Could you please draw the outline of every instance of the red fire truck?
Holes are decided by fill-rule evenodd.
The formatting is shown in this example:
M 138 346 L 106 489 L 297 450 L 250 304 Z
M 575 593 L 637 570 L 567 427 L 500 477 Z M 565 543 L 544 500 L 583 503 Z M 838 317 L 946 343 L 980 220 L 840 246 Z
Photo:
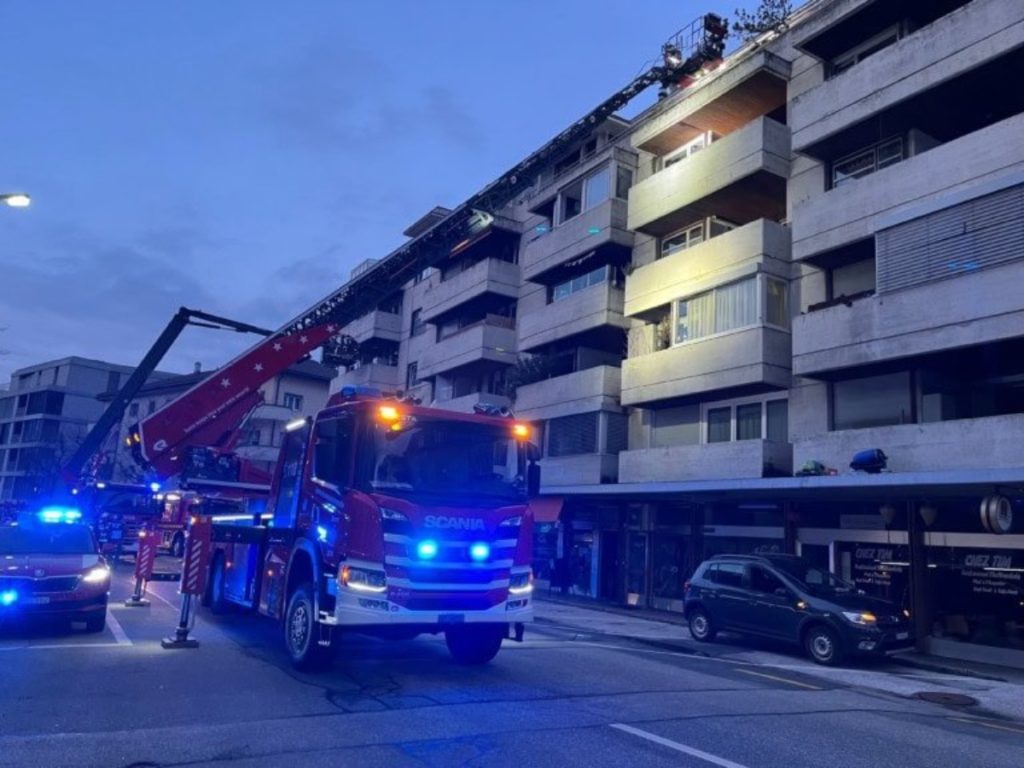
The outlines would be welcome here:
M 216 612 L 232 603 L 282 621 L 286 649 L 297 668 L 317 668 L 329 661 L 337 631 L 349 630 L 386 637 L 412 637 L 421 633 L 443 633 L 453 658 L 464 664 L 482 664 L 495 657 L 505 637 L 522 638 L 523 624 L 532 618 L 532 519 L 527 498 L 539 488 L 539 469 L 527 426 L 492 413 L 462 414 L 364 394 L 347 387 L 314 419 L 300 419 L 290 425 L 274 479 L 267 514 L 248 520 L 214 521 L 207 601 Z

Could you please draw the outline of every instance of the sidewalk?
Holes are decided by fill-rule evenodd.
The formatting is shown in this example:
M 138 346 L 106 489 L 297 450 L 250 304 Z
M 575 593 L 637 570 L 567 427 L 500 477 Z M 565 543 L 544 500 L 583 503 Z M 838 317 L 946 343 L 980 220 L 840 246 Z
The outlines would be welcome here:
M 698 643 L 690 637 L 685 620 L 678 614 L 606 604 L 571 596 L 538 594 L 535 600 L 536 623 L 578 633 L 580 639 L 612 638 L 629 640 L 652 647 L 705 658 L 712 662 L 752 665 L 794 671 L 838 684 L 872 689 L 902 696 L 914 696 L 923 691 L 957 692 L 975 698 L 979 703 L 974 712 L 1024 720 L 1024 670 L 954 660 L 909 652 L 889 657 L 891 663 L 863 664 L 831 668 L 815 664 L 795 650 L 791 652 L 780 646 L 773 650 L 762 650 L 758 644 L 741 640 L 732 642 L 726 637 L 715 643 Z

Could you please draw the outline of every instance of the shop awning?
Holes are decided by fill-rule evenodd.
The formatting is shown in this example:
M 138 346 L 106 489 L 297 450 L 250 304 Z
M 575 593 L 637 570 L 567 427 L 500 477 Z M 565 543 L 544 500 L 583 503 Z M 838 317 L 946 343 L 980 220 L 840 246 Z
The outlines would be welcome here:
M 564 499 L 560 496 L 545 496 L 534 498 L 530 500 L 529 505 L 534 517 L 535 523 L 552 523 L 557 522 L 560 516 Z

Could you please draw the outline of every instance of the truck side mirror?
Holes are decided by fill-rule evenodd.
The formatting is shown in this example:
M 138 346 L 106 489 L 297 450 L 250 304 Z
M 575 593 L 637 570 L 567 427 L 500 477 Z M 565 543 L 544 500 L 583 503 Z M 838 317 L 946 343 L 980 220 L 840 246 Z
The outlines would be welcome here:
M 527 493 L 528 497 L 534 497 L 540 495 L 541 467 L 532 461 L 527 468 Z

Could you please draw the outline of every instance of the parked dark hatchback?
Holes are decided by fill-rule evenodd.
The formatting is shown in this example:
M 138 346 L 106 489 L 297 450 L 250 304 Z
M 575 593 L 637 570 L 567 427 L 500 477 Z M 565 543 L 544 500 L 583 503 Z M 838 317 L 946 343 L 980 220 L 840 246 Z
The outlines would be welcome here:
M 908 614 L 890 602 L 864 595 L 852 585 L 796 556 L 782 555 L 745 556 L 722 555 L 713 557 L 700 565 L 685 589 L 684 610 L 692 636 L 699 641 L 712 641 L 719 630 L 760 636 L 799 644 L 815 662 L 827 665 L 839 664 L 846 655 L 881 653 L 914 644 Z

